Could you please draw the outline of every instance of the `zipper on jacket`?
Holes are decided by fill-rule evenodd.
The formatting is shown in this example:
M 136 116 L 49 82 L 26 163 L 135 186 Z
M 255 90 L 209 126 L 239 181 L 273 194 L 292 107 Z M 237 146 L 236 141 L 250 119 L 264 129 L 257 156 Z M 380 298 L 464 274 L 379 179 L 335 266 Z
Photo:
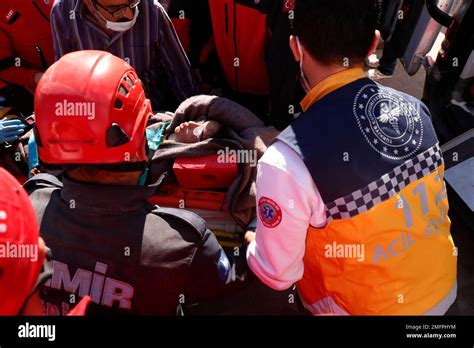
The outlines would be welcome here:
M 35 0 L 32 0 L 32 3 L 33 5 L 41 15 L 43 18 L 49 22 L 50 22 L 50 20 L 48 16 L 44 13 L 43 12 L 36 3 Z
M 42 51 L 39 45 L 37 44 L 35 44 L 35 48 L 39 55 L 44 69 L 45 71 L 48 68 L 46 60 Z

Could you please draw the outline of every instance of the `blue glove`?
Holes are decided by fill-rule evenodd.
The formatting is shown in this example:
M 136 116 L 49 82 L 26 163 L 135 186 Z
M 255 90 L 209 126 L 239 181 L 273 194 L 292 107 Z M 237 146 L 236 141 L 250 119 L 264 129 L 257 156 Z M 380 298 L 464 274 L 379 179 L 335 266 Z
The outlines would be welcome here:
M 0 103 L 1 103 L 5 102 L 5 98 L 1 97 L 0 98 Z M 0 105 L 0 110 L 4 108 L 4 106 Z
M 0 120 L 0 144 L 11 141 L 17 140 L 19 136 L 23 133 L 24 133 L 25 125 L 19 120 L 12 120 L 2 119 L 4 120 Z

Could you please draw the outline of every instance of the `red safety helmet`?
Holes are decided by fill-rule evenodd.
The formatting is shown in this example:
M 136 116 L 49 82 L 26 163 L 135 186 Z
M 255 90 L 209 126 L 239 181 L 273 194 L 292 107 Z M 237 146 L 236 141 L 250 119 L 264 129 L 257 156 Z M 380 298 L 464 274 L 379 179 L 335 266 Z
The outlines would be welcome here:
M 39 237 L 39 228 L 34 210 L 27 194 L 15 178 L 4 169 L 0 167 L 0 286 L 0 315 L 17 315 L 38 279 L 45 258 L 44 243 Z
M 143 87 L 134 69 L 123 60 L 107 52 L 86 50 L 71 53 L 64 56 L 47 70 L 38 84 L 35 95 L 36 137 L 40 160 L 47 164 L 115 164 L 127 162 L 142 162 L 147 161 L 145 131 L 148 119 L 152 114 L 150 101 L 146 97 Z

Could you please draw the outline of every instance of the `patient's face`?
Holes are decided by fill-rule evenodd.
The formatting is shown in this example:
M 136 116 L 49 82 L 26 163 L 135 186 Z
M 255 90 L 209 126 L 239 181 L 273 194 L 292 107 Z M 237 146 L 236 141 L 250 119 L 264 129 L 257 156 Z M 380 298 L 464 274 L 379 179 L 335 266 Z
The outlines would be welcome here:
M 176 141 L 184 143 L 195 143 L 206 140 L 212 138 L 217 135 L 221 128 L 221 125 L 215 121 L 211 121 L 200 120 L 196 121 L 192 121 L 186 122 L 178 126 L 175 130 L 176 137 Z

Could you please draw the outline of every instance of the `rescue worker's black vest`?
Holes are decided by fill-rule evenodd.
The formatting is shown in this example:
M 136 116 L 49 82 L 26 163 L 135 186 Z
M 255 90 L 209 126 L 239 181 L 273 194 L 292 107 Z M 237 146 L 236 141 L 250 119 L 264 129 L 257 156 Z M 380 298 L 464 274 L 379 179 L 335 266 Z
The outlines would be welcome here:
M 29 193 L 40 225 L 40 234 L 52 252 L 53 277 L 46 285 L 43 297 L 48 315 L 65 315 L 83 296 L 90 295 L 93 302 L 100 305 L 95 312 L 106 314 L 115 313 L 149 315 L 175 315 L 178 305 L 185 306 L 193 301 L 214 296 L 222 290 L 233 275 L 230 270 L 231 266 L 213 234 L 206 227 L 204 220 L 192 212 L 181 209 L 161 208 L 147 203 L 147 199 L 156 191 L 157 187 L 128 187 L 80 184 L 64 178 L 60 181 L 52 175 L 39 174 L 24 185 Z

